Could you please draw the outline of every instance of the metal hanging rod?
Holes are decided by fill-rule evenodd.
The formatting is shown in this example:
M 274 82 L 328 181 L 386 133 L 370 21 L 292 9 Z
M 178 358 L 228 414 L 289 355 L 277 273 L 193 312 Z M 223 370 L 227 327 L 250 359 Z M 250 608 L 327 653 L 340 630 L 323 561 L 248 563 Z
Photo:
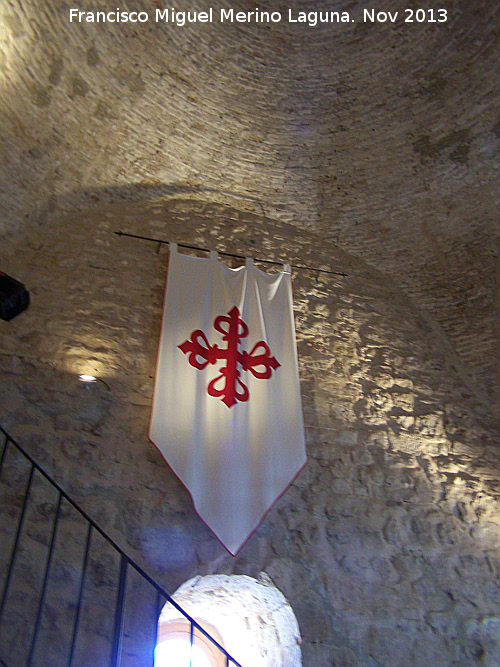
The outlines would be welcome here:
M 168 245 L 169 241 L 120 231 L 116 231 L 115 234 L 119 236 L 124 236 L 137 239 Z M 323 273 L 333 275 L 348 277 L 346 273 L 299 265 L 291 265 L 291 269 L 303 270 Z M 210 253 L 210 249 L 182 243 L 177 243 L 178 247 Z M 222 251 L 218 251 L 219 255 L 245 260 L 247 258 L 243 255 L 236 254 Z M 257 262 L 281 266 L 287 262 L 283 262 L 263 259 L 252 258 Z

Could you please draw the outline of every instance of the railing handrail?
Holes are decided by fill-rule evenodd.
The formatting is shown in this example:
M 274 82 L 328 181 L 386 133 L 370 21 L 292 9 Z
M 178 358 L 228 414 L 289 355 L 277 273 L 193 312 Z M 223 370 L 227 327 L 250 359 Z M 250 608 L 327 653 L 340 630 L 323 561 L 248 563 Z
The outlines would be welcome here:
M 208 638 L 212 644 L 218 648 L 225 656 L 227 665 L 231 662 L 237 667 L 243 667 L 220 644 L 193 618 L 172 598 L 170 594 L 149 575 L 131 558 L 122 549 L 68 494 L 34 459 L 0 424 L 0 431 L 4 436 L 5 440 L 3 444 L 2 453 L 2 462 L 5 451 L 8 442 L 12 443 L 17 450 L 26 458 L 36 471 L 40 473 L 58 492 L 88 523 L 97 532 L 120 554 L 123 563 L 124 561 L 133 568 L 156 590 L 157 594 L 165 598 L 175 609 L 181 613 L 191 626 L 195 628 Z M 5 664 L 0 657 L 0 664 Z

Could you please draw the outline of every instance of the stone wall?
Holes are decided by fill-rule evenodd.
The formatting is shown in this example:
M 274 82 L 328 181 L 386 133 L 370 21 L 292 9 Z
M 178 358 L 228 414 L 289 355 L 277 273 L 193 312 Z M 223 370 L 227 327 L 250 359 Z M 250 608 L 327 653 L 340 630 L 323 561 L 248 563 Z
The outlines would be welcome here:
M 350 12 L 351 22 L 310 27 L 294 24 L 189 24 L 181 28 L 172 24 L 76 23 L 69 20 L 70 3 L 60 0 L 6 0 L 0 7 L 0 153 L 2 166 L 0 233 L 7 235 L 34 234 L 58 212 L 84 209 L 93 204 L 189 193 L 228 193 L 257 202 L 267 216 L 308 229 L 380 269 L 423 306 L 445 330 L 484 401 L 500 405 L 496 365 L 499 350 L 495 327 L 500 311 L 495 294 L 495 273 L 498 262 L 499 105 L 497 38 L 500 18 L 491 0 L 455 0 L 447 5 L 448 19 L 445 23 L 405 23 L 408 0 L 387 0 L 386 9 L 399 15 L 398 23 L 371 25 L 362 21 L 364 1 L 340 1 L 337 8 Z M 220 0 L 215 9 L 250 9 L 245 0 Z M 133 9 L 154 12 L 160 1 L 134 0 Z M 294 12 L 314 3 L 303 0 L 289 0 Z M 116 1 L 102 0 L 97 9 L 116 11 Z M 97 10 L 94 0 L 81 0 L 80 10 Z M 199 11 L 213 3 L 198 2 Z M 285 15 L 288 7 L 274 3 Z M 426 1 L 425 10 L 436 8 Z
M 51 218 L 31 237 L 11 241 L 3 250 L 3 270 L 25 283 L 33 300 L 28 310 L 8 323 L 0 322 L 0 421 L 133 559 L 170 591 L 197 574 L 267 574 L 291 605 L 299 623 L 304 667 L 392 667 L 496 665 L 500 662 L 500 547 L 498 437 L 490 412 L 439 326 L 381 272 L 308 232 L 267 217 L 248 201 L 198 195 L 100 206 Z M 190 498 L 147 437 L 166 262 L 166 247 L 114 234 L 117 230 L 347 273 L 347 278 L 302 268 L 294 271 L 294 303 L 309 463 L 237 556 L 232 558 L 194 513 Z M 78 373 L 93 373 L 105 381 L 87 386 L 77 380 Z M 115 565 L 108 559 L 94 578 L 99 583 Z

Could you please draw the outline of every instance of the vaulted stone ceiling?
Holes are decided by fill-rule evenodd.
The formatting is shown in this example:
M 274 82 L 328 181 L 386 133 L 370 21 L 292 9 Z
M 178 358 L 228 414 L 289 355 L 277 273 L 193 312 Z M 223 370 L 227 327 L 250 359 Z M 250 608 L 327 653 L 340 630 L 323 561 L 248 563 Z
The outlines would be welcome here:
M 237 206 L 251 201 L 268 218 L 316 233 L 324 245 L 325 261 L 334 246 L 367 262 L 417 304 L 433 328 L 456 352 L 456 363 L 472 391 L 490 407 L 496 398 L 499 316 L 498 304 L 500 87 L 499 22 L 498 3 L 484 0 L 448 0 L 446 22 L 428 22 L 437 3 L 389 0 L 380 9 L 398 13 L 396 24 L 363 22 L 363 11 L 371 6 L 361 1 L 275 3 L 271 10 L 283 12 L 281 23 L 220 23 L 219 10 L 256 11 L 256 2 L 222 0 L 214 6 L 214 22 L 183 25 L 154 21 L 155 9 L 169 7 L 162 2 L 139 0 L 122 2 L 122 10 L 148 12 L 150 20 L 141 24 L 70 22 L 71 3 L 66 0 L 1 0 L 0 5 L 0 77 L 1 231 L 5 248 L 34 242 L 60 214 L 106 202 L 204 194 L 204 198 Z M 295 18 L 299 11 L 348 11 L 350 22 L 313 25 L 288 22 L 288 7 Z M 120 2 L 82 0 L 76 8 L 82 11 L 115 11 Z M 417 8 L 425 9 L 426 22 L 405 22 Z M 254 250 L 257 255 L 281 256 L 278 246 Z M 211 5 L 205 1 L 183 9 L 208 10 Z

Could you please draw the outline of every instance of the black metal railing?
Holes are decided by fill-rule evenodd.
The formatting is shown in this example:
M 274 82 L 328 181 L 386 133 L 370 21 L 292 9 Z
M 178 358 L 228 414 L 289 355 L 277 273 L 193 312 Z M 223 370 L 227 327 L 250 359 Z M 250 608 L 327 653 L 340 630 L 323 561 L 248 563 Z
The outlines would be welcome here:
M 167 601 L 181 614 L 189 625 L 192 644 L 195 630 L 210 643 L 227 667 L 241 665 L 190 616 L 99 527 L 0 425 L 0 438 L 3 442 L 0 460 L 0 500 L 2 511 L 0 518 L 0 664 L 4 667 L 142 667 L 153 667 L 159 614 Z

